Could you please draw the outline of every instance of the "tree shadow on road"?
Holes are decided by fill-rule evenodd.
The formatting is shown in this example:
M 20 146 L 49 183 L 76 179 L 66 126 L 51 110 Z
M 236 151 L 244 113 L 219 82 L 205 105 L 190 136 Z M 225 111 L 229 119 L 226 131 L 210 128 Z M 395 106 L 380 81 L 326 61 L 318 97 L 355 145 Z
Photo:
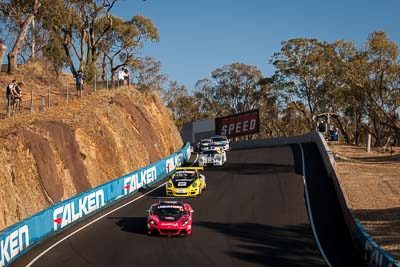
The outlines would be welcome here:
M 252 264 L 259 264 L 265 266 L 296 266 L 300 267 L 311 266 L 326 266 L 318 250 L 309 226 L 308 225 L 288 226 L 273 226 L 254 223 L 226 223 L 203 221 L 198 222 L 194 222 L 194 228 L 199 227 L 204 227 L 213 230 L 218 233 L 225 235 L 233 239 L 231 249 L 225 252 L 231 256 Z
M 247 176 L 264 174 L 279 173 L 294 173 L 294 166 L 292 165 L 277 164 L 257 163 L 229 163 L 229 162 L 221 167 L 207 167 L 206 171 L 219 172 L 224 172 L 234 174 L 238 174 Z
M 141 235 L 147 235 L 147 231 L 146 224 L 147 222 L 146 217 L 112 217 L 109 219 L 117 220 L 115 224 L 123 231 Z

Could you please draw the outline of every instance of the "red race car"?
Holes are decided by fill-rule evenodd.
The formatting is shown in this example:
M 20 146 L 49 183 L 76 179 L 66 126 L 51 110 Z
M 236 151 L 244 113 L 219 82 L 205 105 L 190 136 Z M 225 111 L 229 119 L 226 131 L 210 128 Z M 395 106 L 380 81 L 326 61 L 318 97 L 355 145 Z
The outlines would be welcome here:
M 147 220 L 147 229 L 149 235 L 176 236 L 186 236 L 192 234 L 192 215 L 194 211 L 188 203 L 180 201 L 169 201 L 165 200 L 157 203 L 152 204 L 150 208 L 147 211 L 148 215 Z

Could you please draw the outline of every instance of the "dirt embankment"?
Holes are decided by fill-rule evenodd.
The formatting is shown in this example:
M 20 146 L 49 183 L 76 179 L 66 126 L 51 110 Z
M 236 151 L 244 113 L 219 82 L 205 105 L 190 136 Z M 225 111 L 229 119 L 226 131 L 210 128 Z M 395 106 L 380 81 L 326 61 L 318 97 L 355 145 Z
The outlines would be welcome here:
M 340 178 L 344 190 L 355 214 L 367 231 L 372 237 L 383 249 L 391 254 L 396 260 L 400 260 L 400 156 L 400 148 L 396 147 L 389 151 L 380 151 L 375 148 L 369 153 L 362 147 L 332 142 L 330 146 L 334 154 L 336 162 L 336 172 Z
M 0 230 L 51 205 L 156 161 L 180 149 L 183 143 L 168 111 L 155 93 L 143 94 L 131 88 L 107 91 L 100 91 L 78 100 L 74 100 L 40 112 L 19 114 L 7 119 L 0 120 L 0 211 Z

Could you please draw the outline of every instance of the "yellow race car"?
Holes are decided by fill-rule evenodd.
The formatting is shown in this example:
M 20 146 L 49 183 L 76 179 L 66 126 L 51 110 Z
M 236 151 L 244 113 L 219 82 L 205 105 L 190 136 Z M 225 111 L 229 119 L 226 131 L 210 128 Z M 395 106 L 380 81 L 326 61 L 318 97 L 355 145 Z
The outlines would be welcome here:
M 188 197 L 201 195 L 202 191 L 206 189 L 206 185 L 205 176 L 198 172 L 205 169 L 202 167 L 178 167 L 172 175 L 169 180 L 166 184 L 166 197 L 172 196 L 175 197 L 177 196 Z

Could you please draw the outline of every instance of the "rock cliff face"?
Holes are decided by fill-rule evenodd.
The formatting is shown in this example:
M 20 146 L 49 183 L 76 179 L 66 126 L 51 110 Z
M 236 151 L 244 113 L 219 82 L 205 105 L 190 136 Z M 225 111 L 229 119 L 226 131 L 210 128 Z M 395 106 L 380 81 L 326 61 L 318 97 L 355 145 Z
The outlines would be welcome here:
M 33 114 L 20 114 L 0 122 L 0 230 L 53 204 L 152 163 L 180 149 L 183 144 L 180 136 L 168 112 L 156 93 L 141 93 L 133 89 L 121 89 L 100 92 Z

